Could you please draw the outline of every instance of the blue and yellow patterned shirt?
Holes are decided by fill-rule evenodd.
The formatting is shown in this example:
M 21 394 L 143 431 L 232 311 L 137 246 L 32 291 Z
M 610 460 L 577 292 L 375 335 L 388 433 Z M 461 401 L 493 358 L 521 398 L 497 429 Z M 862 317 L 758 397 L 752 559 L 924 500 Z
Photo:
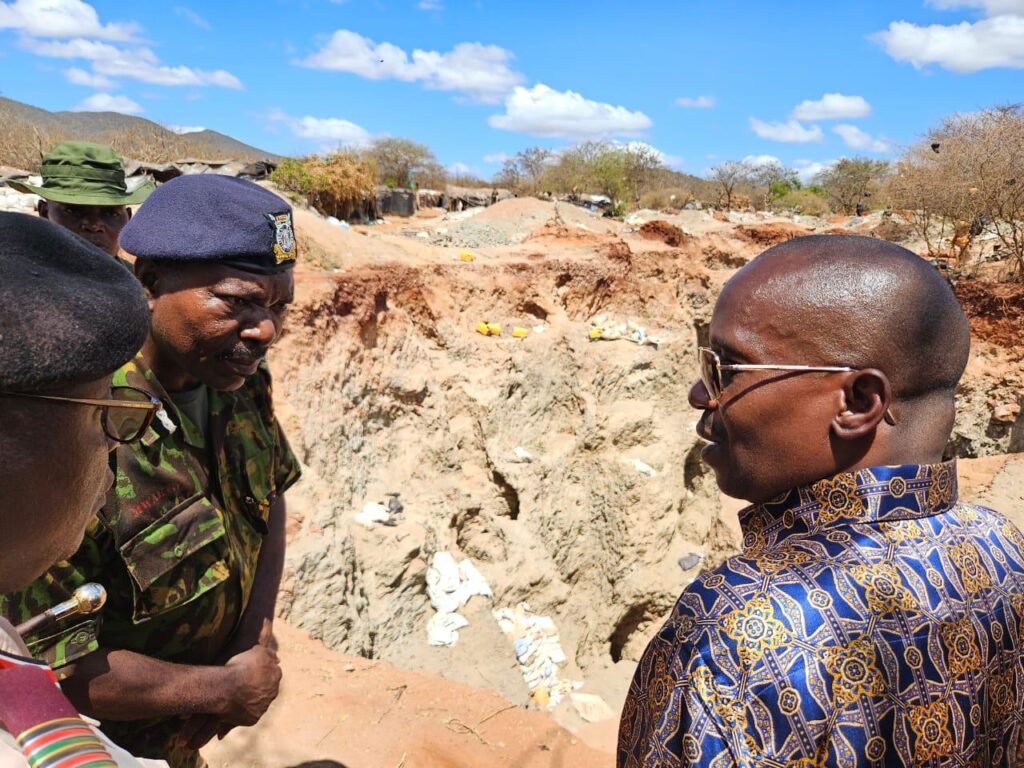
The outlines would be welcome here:
M 622 716 L 617 757 L 620 768 L 667 766 L 755 766 L 769 768 L 960 766 L 982 768 L 1024 765 L 1018 746 L 1024 713 L 1024 538 L 1017 528 L 993 510 L 958 502 L 955 461 L 936 465 L 881 467 L 836 475 L 740 512 L 745 551 L 703 575 L 684 591 L 667 622 L 646 649 L 630 689 Z

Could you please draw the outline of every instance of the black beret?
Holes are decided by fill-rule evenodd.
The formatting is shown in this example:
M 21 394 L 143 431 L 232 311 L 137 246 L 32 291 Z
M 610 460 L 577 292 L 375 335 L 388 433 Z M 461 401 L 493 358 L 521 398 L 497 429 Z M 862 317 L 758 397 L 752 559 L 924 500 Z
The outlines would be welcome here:
M 294 265 L 297 250 L 290 206 L 280 197 L 248 180 L 210 174 L 178 176 L 153 192 L 120 234 L 120 246 L 137 258 L 178 262 L 217 263 L 252 272 L 271 274 L 291 269 Z
M 67 230 L 42 219 L 24 214 L 0 212 L 0 391 L 31 392 L 55 386 L 95 380 L 110 374 L 133 357 L 147 338 L 149 318 L 148 304 L 143 289 L 131 273 L 113 257 Z

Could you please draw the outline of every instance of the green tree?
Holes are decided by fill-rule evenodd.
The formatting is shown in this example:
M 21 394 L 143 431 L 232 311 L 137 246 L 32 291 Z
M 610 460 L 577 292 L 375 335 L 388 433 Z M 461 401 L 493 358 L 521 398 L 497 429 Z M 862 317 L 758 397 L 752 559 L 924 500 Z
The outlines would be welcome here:
M 375 141 L 366 153 L 374 162 L 380 182 L 390 187 L 409 188 L 415 183 L 421 186 L 436 186 L 438 181 L 446 178 L 443 167 L 439 164 L 433 152 L 426 146 L 407 139 L 395 138 L 382 138 Z
M 868 208 L 869 200 L 879 192 L 889 170 L 889 164 L 883 161 L 864 158 L 843 158 L 817 176 L 815 180 L 827 193 L 832 208 L 847 214 L 855 214 L 858 204 Z

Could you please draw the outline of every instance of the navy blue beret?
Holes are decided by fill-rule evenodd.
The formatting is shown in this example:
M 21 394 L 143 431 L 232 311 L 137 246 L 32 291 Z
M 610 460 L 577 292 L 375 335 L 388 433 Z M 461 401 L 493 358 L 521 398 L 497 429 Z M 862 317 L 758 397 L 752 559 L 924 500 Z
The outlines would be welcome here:
M 137 258 L 179 262 L 217 263 L 252 272 L 272 274 L 294 267 L 297 251 L 291 208 L 283 199 L 250 181 L 211 174 L 198 174 L 177 177 L 157 188 L 148 198 L 120 234 L 120 246 Z
M 48 221 L 24 214 L 0 212 L 0 392 L 35 392 L 52 387 L 97 380 L 110 374 L 133 357 L 145 341 L 149 328 L 149 307 L 141 284 L 120 262 L 77 235 Z

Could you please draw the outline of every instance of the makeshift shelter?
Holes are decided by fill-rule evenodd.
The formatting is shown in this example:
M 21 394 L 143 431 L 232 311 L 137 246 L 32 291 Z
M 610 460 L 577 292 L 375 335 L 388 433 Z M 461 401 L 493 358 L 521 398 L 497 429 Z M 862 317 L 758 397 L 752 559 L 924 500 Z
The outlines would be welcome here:
M 493 187 L 471 188 L 448 185 L 447 190 L 447 203 L 446 207 L 450 212 L 472 207 L 484 207 L 515 196 L 511 190 Z
M 403 217 L 410 217 L 414 215 L 418 207 L 417 202 L 417 195 L 415 191 L 403 189 L 393 189 L 385 187 L 379 187 L 376 194 L 377 210 L 381 216 L 389 215 Z

